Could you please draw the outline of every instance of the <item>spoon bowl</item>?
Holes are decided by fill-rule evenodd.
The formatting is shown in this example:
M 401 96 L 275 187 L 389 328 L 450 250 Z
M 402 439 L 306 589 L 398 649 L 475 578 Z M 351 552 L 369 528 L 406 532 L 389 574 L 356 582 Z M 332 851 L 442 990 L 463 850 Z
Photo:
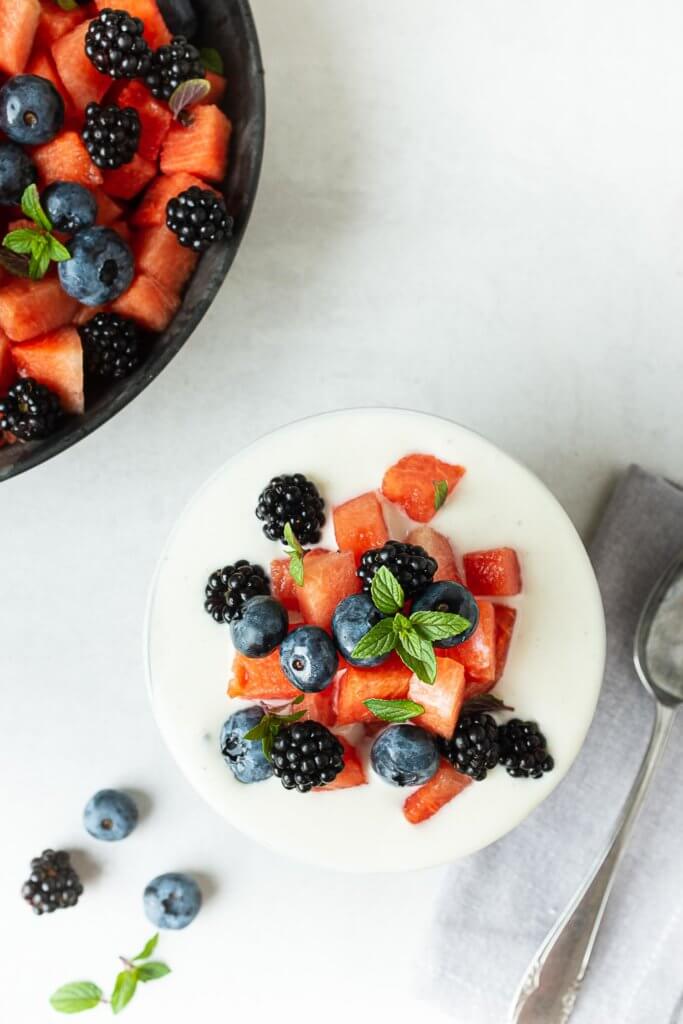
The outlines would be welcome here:
M 634 645 L 634 662 L 640 680 L 656 701 L 670 708 L 678 706 L 683 700 L 683 555 L 681 555 L 662 576 L 653 589 L 645 604 L 637 626 Z

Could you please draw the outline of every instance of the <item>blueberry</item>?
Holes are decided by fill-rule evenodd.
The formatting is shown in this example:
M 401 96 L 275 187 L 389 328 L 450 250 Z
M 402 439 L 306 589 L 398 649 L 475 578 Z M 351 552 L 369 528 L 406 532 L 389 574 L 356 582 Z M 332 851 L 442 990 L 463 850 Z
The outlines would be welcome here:
M 263 718 L 264 712 L 260 707 L 252 706 L 237 711 L 225 721 L 220 734 L 220 747 L 223 758 L 237 780 L 243 783 L 252 783 L 264 780 L 274 775 L 272 766 L 263 753 L 263 746 L 261 740 L 245 740 L 244 736 L 256 726 Z
M 455 647 L 469 638 L 476 630 L 479 620 L 479 612 L 477 604 L 471 593 L 461 584 L 451 581 L 443 581 L 430 584 L 425 589 L 414 601 L 412 607 L 412 612 L 423 611 L 437 611 L 457 614 L 465 618 L 470 622 L 470 626 L 462 633 L 444 640 L 436 641 L 434 646 L 441 648 L 448 648 Z
M 284 673 L 293 685 L 302 691 L 308 693 L 320 692 L 329 685 L 338 669 L 338 655 L 332 639 L 322 628 L 315 626 L 302 626 L 292 631 L 283 641 L 280 651 L 280 662 Z
M 384 617 L 374 605 L 369 594 L 364 593 L 347 597 L 338 604 L 333 615 L 332 629 L 337 646 L 346 661 L 353 665 L 367 668 L 379 665 L 388 659 L 388 654 L 377 657 L 361 659 L 355 659 L 350 655 L 364 635 Z
M 63 127 L 65 115 L 65 109 L 63 100 L 53 83 L 46 79 L 33 75 L 20 74 L 9 79 L 0 90 L 0 129 L 13 141 L 23 145 L 38 145 L 51 141 Z
M 197 18 L 190 0 L 158 0 L 158 5 L 165 23 L 174 36 L 181 35 L 189 39 L 193 37 L 197 30 Z
M 97 215 L 97 202 L 93 193 L 83 186 L 74 182 L 62 181 L 57 181 L 47 187 L 42 195 L 42 204 L 51 222 L 56 230 L 70 234 L 94 225 Z
M 230 627 L 233 644 L 238 651 L 248 657 L 256 658 L 265 657 L 280 645 L 287 633 L 288 627 L 288 616 L 283 606 L 271 596 L 259 595 L 248 599 L 243 606 L 241 616 L 233 620 Z
M 130 247 L 114 230 L 104 227 L 94 226 L 78 232 L 68 244 L 72 259 L 58 263 L 58 272 L 61 285 L 65 292 L 85 305 L 96 306 L 112 301 L 128 289 L 134 277 L 134 259 Z
M 413 786 L 423 784 L 435 774 L 439 763 L 439 753 L 436 739 L 424 730 L 412 725 L 398 724 L 390 726 L 378 735 L 371 748 L 371 761 L 373 769 L 386 781 L 397 786 Z
M 37 176 L 34 164 L 19 146 L 12 142 L 0 143 L 0 205 L 19 205 L 25 189 L 31 184 L 35 183 Z
M 105 789 L 97 792 L 87 803 L 83 815 L 84 826 L 90 835 L 97 839 L 110 842 L 125 839 L 136 827 L 138 820 L 138 809 L 132 798 L 124 792 L 111 789 Z
M 199 887 L 193 878 L 181 873 L 168 873 L 155 877 L 145 888 L 143 898 L 144 910 L 149 920 L 158 928 L 178 930 L 184 928 L 194 920 L 201 906 L 202 898 Z

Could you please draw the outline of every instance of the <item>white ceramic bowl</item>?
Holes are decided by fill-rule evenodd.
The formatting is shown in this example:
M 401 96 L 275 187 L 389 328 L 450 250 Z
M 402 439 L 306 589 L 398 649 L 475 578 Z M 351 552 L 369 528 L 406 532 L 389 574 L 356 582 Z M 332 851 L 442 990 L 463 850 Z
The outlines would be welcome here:
M 386 409 L 335 412 L 294 423 L 260 439 L 230 460 L 205 483 L 179 518 L 163 553 L 151 589 L 146 628 L 149 685 L 155 717 L 175 760 L 198 792 L 238 829 L 278 851 L 314 863 L 349 870 L 378 871 L 413 869 L 450 861 L 483 848 L 516 826 L 555 789 L 578 754 L 593 716 L 603 676 L 605 649 L 604 617 L 598 587 L 583 544 L 562 507 L 532 473 L 483 438 L 456 424 L 426 414 Z M 241 557 L 268 566 L 270 558 L 282 556 L 280 548 L 265 538 L 253 513 L 259 493 L 273 474 L 302 471 L 316 482 L 329 507 L 379 486 L 385 469 L 404 454 L 415 451 L 432 453 L 445 460 L 467 466 L 467 474 L 431 524 L 450 538 L 459 552 L 508 545 L 519 550 L 524 580 L 524 593 L 513 601 L 519 612 L 506 672 L 496 691 L 522 717 L 540 721 L 557 767 L 538 781 L 513 779 L 500 767 L 465 791 L 430 820 L 415 827 L 406 822 L 400 808 L 409 791 L 391 787 L 369 771 L 370 785 L 342 791 L 307 795 L 285 791 L 276 779 L 252 785 L 239 784 L 221 759 L 218 738 L 223 722 L 241 703 L 225 697 L 232 656 L 229 628 L 215 624 L 203 609 L 203 589 L 209 572 Z M 409 523 L 391 512 L 392 535 L 401 538 Z M 328 520 L 322 545 L 335 548 L 332 526 Z

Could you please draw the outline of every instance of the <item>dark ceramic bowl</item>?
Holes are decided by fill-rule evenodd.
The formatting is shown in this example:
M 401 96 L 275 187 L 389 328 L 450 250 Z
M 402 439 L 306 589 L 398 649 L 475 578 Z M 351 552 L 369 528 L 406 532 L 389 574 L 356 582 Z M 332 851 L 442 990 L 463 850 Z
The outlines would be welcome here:
M 265 97 L 263 71 L 257 34 L 248 0 L 193 0 L 200 27 L 197 38 L 201 44 L 217 49 L 223 58 L 228 85 L 223 106 L 233 125 L 228 173 L 223 188 L 228 208 L 235 220 L 234 234 L 228 244 L 214 247 L 204 254 L 185 295 L 182 307 L 167 330 L 156 338 L 143 366 L 127 379 L 115 383 L 99 396 L 86 396 L 86 412 L 81 416 L 72 418 L 57 434 L 43 442 L 17 443 L 0 448 L 0 481 L 25 471 L 56 455 L 85 437 L 117 413 L 143 390 L 173 358 L 192 333 L 210 306 L 226 276 L 245 232 L 257 190 L 265 137 Z

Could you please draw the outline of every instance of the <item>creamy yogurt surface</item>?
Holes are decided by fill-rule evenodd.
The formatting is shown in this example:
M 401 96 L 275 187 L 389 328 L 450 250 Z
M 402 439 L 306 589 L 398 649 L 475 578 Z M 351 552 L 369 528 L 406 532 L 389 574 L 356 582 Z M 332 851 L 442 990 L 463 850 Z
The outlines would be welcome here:
M 300 859 L 346 870 L 405 870 L 447 862 L 482 848 L 520 823 L 559 783 L 580 750 L 595 709 L 604 669 L 605 626 L 598 586 L 582 543 L 560 504 L 529 471 L 481 437 L 446 420 L 407 411 L 380 409 L 332 413 L 297 422 L 262 438 L 231 459 L 200 490 L 180 517 L 161 558 L 150 594 L 146 631 L 148 679 L 155 717 L 174 758 L 197 791 L 233 825 L 260 842 Z M 403 455 L 420 451 L 466 467 L 466 475 L 429 525 L 448 536 L 459 556 L 471 550 L 511 546 L 519 553 L 523 577 L 523 594 L 505 602 L 517 606 L 518 616 L 505 673 L 494 692 L 515 708 L 515 716 L 540 722 L 556 767 L 540 779 L 512 779 L 501 766 L 468 788 L 427 822 L 411 826 L 402 815 L 402 804 L 412 790 L 391 787 L 367 766 L 367 740 L 363 750 L 369 785 L 345 790 L 305 794 L 285 791 L 277 778 L 249 785 L 238 783 L 220 755 L 219 736 L 223 721 L 244 702 L 226 697 L 233 654 L 229 627 L 216 624 L 203 609 L 204 588 L 210 572 L 243 557 L 268 569 L 271 558 L 282 557 L 282 548 L 265 538 L 254 512 L 260 492 L 275 474 L 300 472 L 313 479 L 326 502 L 327 520 L 321 546 L 336 548 L 331 512 L 335 505 L 380 486 L 385 470 Z M 390 535 L 401 541 L 413 525 L 396 507 L 384 504 Z

